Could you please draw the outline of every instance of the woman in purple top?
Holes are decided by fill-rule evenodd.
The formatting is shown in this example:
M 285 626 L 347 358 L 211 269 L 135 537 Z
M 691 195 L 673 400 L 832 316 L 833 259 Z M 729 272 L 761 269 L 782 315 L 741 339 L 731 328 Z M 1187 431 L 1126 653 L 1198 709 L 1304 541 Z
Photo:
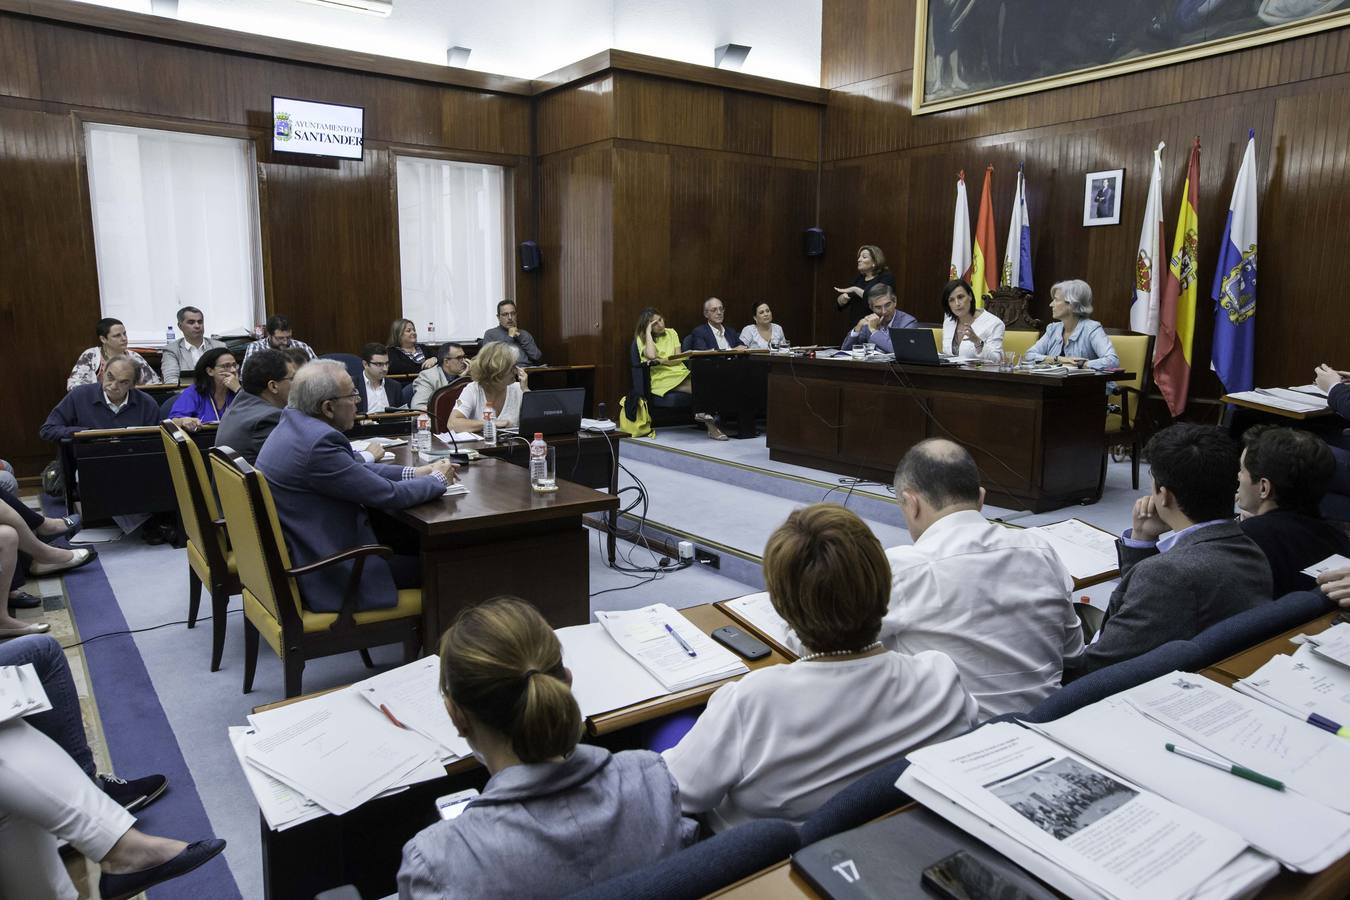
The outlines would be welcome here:
M 181 417 L 193 418 L 202 424 L 217 422 L 233 400 L 239 388 L 238 366 L 233 355 L 225 348 L 215 348 L 203 354 L 194 368 L 194 384 L 182 391 L 172 406 L 170 417 L 175 419 Z

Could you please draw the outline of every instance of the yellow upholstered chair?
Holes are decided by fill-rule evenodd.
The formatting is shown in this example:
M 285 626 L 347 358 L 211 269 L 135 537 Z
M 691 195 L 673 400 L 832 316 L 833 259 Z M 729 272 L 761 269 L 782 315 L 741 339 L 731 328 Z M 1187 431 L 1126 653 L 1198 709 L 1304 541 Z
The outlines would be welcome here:
M 1003 346 L 1005 352 L 1014 352 L 1018 354 L 1019 358 L 1029 350 L 1039 338 L 1039 333 L 1031 330 L 1010 330 L 1005 330 Z
M 945 352 L 942 346 L 942 327 L 936 327 L 931 329 L 934 336 L 934 340 L 937 352 L 941 353 Z
M 161 433 L 180 515 L 187 538 L 186 548 L 189 571 L 189 603 L 188 628 L 195 627 L 199 609 L 203 584 L 210 590 L 212 615 L 212 645 L 211 672 L 219 669 L 224 645 L 229 598 L 241 590 L 234 557 L 200 450 L 188 434 L 170 419 L 161 423 Z
M 1110 330 L 1108 335 L 1114 346 L 1122 368 L 1136 374 L 1132 380 L 1116 382 L 1117 400 L 1121 412 L 1107 412 L 1102 468 L 1103 487 L 1108 453 L 1112 447 L 1128 445 L 1131 449 L 1132 473 L 1132 487 L 1138 490 L 1142 447 L 1149 435 L 1151 419 L 1148 414 L 1146 399 L 1152 385 L 1151 363 L 1155 336 Z
M 305 660 L 358 649 L 368 667 L 371 663 L 367 648 L 402 641 L 407 662 L 415 659 L 421 648 L 422 591 L 400 590 L 395 608 L 356 611 L 361 575 L 367 557 L 392 555 L 391 548 L 378 544 L 358 546 L 305 566 L 293 567 L 268 483 L 261 473 L 229 448 L 214 448 L 210 455 L 218 492 L 234 547 L 243 594 L 245 621 L 245 650 L 244 693 L 251 692 L 261 635 L 282 660 L 286 697 L 299 696 Z M 356 560 L 339 612 L 314 613 L 303 607 L 296 577 L 348 560 Z

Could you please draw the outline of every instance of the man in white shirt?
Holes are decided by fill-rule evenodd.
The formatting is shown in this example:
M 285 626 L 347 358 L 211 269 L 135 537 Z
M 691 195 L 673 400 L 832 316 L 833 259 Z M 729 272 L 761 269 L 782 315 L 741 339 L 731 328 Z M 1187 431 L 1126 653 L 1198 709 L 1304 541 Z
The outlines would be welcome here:
M 195 365 L 206 351 L 227 346 L 222 342 L 205 336 L 204 317 L 201 310 L 192 306 L 185 306 L 177 311 L 178 329 L 182 336 L 177 340 L 165 344 L 161 359 L 161 373 L 165 384 L 181 383 L 183 374 L 187 375 L 187 381 L 191 382 Z
M 682 351 L 728 350 L 745 347 L 736 330 L 727 331 L 725 327 L 725 308 L 723 303 L 718 297 L 710 297 L 704 302 L 703 309 L 705 323 L 694 328 L 682 343 Z
M 389 364 L 387 346 L 377 342 L 372 342 L 363 346 L 361 354 L 363 369 L 362 383 L 358 386 L 362 396 L 360 411 L 366 414 L 376 414 L 401 405 L 402 386 L 386 378 Z
M 981 718 L 1031 709 L 1060 685 L 1065 660 L 1083 652 L 1082 628 L 1072 606 L 1072 578 L 1048 542 L 1029 530 L 1008 528 L 987 521 L 980 511 L 984 497 L 975 461 L 963 447 L 946 439 L 930 439 L 913 446 L 902 459 L 895 475 L 895 492 L 915 544 L 886 550 L 893 574 L 889 609 L 882 623 L 881 641 L 904 654 L 938 649 L 954 659 L 964 684 L 980 705 Z

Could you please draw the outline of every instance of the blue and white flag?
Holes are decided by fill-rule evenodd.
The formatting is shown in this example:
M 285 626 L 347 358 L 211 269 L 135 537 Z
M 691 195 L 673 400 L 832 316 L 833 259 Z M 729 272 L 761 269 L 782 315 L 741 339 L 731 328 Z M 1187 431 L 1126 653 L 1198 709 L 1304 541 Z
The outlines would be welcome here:
M 1215 302 L 1215 324 L 1212 354 L 1212 366 L 1228 393 L 1251 390 L 1253 386 L 1253 356 L 1257 287 L 1257 183 L 1255 138 L 1252 130 L 1235 183 L 1220 249 L 1220 259 L 1214 278 L 1212 297 Z
M 1013 207 L 1002 270 L 1002 284 L 1023 289 L 1029 292 L 1033 290 L 1029 216 L 1026 205 L 1023 165 L 1019 165 Z

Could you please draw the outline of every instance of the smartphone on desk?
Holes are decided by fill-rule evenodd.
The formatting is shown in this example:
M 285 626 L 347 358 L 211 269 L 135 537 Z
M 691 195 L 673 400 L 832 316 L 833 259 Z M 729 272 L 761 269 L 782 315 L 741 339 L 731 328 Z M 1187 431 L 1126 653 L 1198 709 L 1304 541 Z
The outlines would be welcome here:
M 457 818 L 467 807 L 471 801 L 479 795 L 479 790 L 471 788 L 437 798 L 435 804 L 439 815 L 442 820 L 449 820 Z
M 947 900 L 1033 900 L 1030 896 L 1017 885 L 966 851 L 957 851 L 925 869 L 922 875 L 922 885 L 929 891 Z
M 725 626 L 715 629 L 711 634 L 712 638 L 748 660 L 757 660 L 768 656 L 771 651 L 770 647 L 736 626 Z

